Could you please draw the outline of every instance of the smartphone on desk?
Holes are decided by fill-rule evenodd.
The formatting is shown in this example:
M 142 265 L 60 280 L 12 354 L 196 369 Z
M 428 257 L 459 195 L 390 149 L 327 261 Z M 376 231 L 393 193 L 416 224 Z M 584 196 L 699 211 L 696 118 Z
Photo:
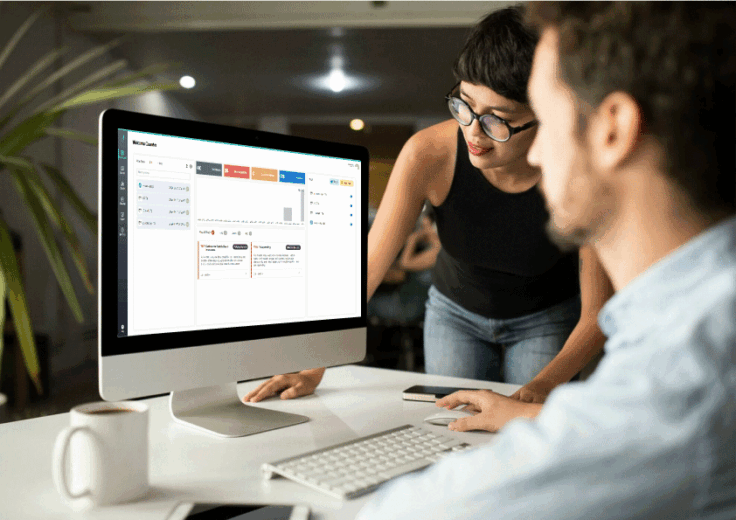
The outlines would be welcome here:
M 304 505 L 263 505 L 251 504 L 199 503 L 183 502 L 178 504 L 166 520 L 309 520 L 310 516 L 309 507 Z
M 406 400 L 421 401 L 434 402 L 446 396 L 455 392 L 465 390 L 472 391 L 478 389 L 436 386 L 415 385 L 403 391 L 403 399 Z

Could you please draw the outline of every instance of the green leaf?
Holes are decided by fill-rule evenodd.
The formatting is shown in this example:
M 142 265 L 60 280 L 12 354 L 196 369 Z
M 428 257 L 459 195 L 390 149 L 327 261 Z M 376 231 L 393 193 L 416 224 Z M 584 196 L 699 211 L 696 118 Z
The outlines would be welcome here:
M 98 140 L 97 135 L 85 133 L 70 129 L 60 128 L 46 128 L 45 132 L 47 135 L 80 141 L 95 146 L 98 144 Z
M 15 166 L 20 168 L 27 169 L 32 168 L 31 162 L 26 159 L 17 157 L 12 157 L 0 156 L 0 164 L 3 164 L 7 166 Z
M 44 90 L 76 69 L 97 57 L 104 54 L 119 44 L 125 38 L 119 38 L 106 44 L 95 47 L 85 52 L 69 63 L 50 75 L 29 92 L 25 97 L 14 106 L 13 110 L 0 121 L 0 128 L 5 127 L 20 111 L 25 106 Z
M 27 178 L 41 203 L 46 214 L 49 218 L 64 234 L 73 260 L 84 283 L 86 289 L 90 294 L 94 294 L 94 286 L 90 278 L 89 272 L 82 248 L 77 235 L 73 228 L 69 225 L 57 204 L 53 200 L 40 178 L 34 166 L 26 172 Z
M 31 26 L 49 7 L 43 7 L 34 13 L 21 25 L 8 42 L 0 55 L 0 68 L 2 67 L 9 56 L 17 45 L 19 41 L 25 34 Z
M 131 86 L 108 89 L 96 89 L 88 91 L 78 95 L 51 109 L 52 111 L 61 110 L 66 110 L 80 106 L 92 104 L 110 100 L 123 98 L 155 91 L 161 91 L 179 89 L 180 84 L 172 82 L 166 83 L 153 84 L 149 86 Z
M 53 113 L 45 112 L 30 117 L 21 122 L 17 125 L 0 139 L 0 155 L 10 157 L 19 155 L 24 149 L 27 146 L 41 138 L 46 136 L 45 129 L 55 123 L 61 116 L 64 112 L 55 112 Z
M 43 393 L 40 377 L 40 370 L 33 332 L 17 260 L 8 229 L 4 221 L 0 218 L 0 269 L 3 273 L 7 292 L 7 296 L 15 329 L 18 337 L 22 353 L 28 373 L 34 384 L 39 394 Z
M 6 116 L 0 119 L 0 131 L 20 112 L 23 107 L 20 104 L 16 103 L 6 115 Z
M 63 48 L 61 49 L 53 50 L 40 59 L 12 84 L 0 98 L 0 108 L 19 91 L 25 87 L 28 83 L 47 68 L 62 55 L 67 51 Z
M 83 313 L 76 295 L 59 247 L 55 239 L 42 205 L 26 177 L 13 166 L 9 170 L 13 176 L 16 187 L 26 204 L 32 217 L 41 243 L 61 289 L 74 315 L 78 322 L 83 322 Z
M 0 164 L 10 165 L 24 170 L 28 181 L 39 199 L 46 214 L 57 227 L 63 231 L 73 259 L 87 290 L 90 294 L 94 294 L 94 286 L 91 280 L 82 248 L 77 235 L 73 228 L 69 225 L 59 207 L 53 200 L 40 178 L 34 165 L 28 160 L 24 158 L 0 156 Z M 96 217 L 89 211 L 73 189 L 59 171 L 54 169 L 49 176 L 62 193 L 67 197 L 74 208 L 80 205 L 84 213 L 79 213 L 92 232 L 96 232 Z M 41 165 L 45 170 L 54 168 L 47 165 Z M 92 226 L 87 220 L 91 215 Z
M 51 165 L 41 163 L 41 166 L 44 170 L 50 179 L 64 196 L 73 208 L 80 216 L 91 232 L 97 234 L 97 216 L 90 210 L 87 207 L 60 171 Z M 0 163 L 2 159 L 0 156 Z
M 75 59 L 49 76 L 32 90 L 28 94 L 21 102 L 24 104 L 51 85 L 64 77 L 76 69 L 93 59 L 103 55 L 121 42 L 123 38 L 119 38 L 106 44 L 95 47 L 83 53 Z
M 91 86 L 116 73 L 123 69 L 127 64 L 127 60 L 118 60 L 113 63 L 91 74 L 60 93 L 49 100 L 43 103 L 35 109 L 35 113 L 40 113 L 46 111 L 51 107 L 61 104 L 66 100 L 83 91 Z

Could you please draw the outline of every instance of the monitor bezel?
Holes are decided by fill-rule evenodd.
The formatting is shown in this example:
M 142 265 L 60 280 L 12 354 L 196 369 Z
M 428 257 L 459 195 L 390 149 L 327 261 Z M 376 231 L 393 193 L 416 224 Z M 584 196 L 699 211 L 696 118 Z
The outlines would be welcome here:
M 369 154 L 365 147 L 227 126 L 217 124 L 144 114 L 109 108 L 100 115 L 100 157 L 99 246 L 100 356 L 107 357 L 179 349 L 189 347 L 204 346 L 353 329 L 367 327 L 366 291 L 367 287 L 368 184 Z M 360 202 L 362 206 L 360 236 L 362 256 L 360 271 L 360 317 L 324 319 L 310 321 L 166 332 L 119 337 L 117 332 L 118 290 L 118 260 L 117 219 L 118 203 L 117 168 L 118 152 L 117 143 L 118 129 L 122 129 L 197 139 L 207 136 L 207 140 L 239 145 L 251 146 L 360 161 L 361 167 Z M 107 241 L 105 237 L 116 237 Z

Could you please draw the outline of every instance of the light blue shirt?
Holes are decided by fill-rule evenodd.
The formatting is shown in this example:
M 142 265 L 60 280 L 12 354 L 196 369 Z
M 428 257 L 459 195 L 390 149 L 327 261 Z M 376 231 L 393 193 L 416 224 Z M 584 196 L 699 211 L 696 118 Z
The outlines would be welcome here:
M 543 519 L 547 520 L 664 519 L 736 519 L 736 218 L 729 218 L 706 230 L 658 262 L 613 296 L 600 312 L 599 323 L 607 338 L 604 357 L 591 378 L 584 382 L 569 383 L 553 390 L 536 420 L 517 419 L 507 424 L 492 443 L 447 457 L 423 472 L 406 476 L 382 488 L 357 516 L 362 520 Z

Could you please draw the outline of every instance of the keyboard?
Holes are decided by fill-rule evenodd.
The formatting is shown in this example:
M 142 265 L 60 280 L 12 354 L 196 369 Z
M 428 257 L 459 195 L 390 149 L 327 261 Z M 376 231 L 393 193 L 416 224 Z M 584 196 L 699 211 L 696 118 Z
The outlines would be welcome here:
M 445 435 L 441 435 L 413 425 L 406 425 L 275 462 L 262 464 L 265 480 L 280 475 L 340 499 L 351 499 L 372 491 L 388 480 L 424 468 L 450 453 L 460 451 L 471 446 Z

